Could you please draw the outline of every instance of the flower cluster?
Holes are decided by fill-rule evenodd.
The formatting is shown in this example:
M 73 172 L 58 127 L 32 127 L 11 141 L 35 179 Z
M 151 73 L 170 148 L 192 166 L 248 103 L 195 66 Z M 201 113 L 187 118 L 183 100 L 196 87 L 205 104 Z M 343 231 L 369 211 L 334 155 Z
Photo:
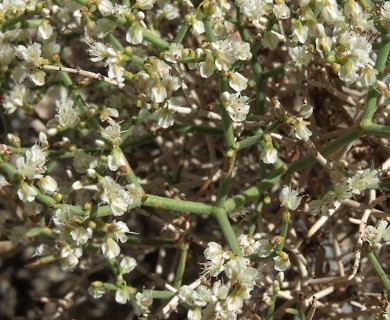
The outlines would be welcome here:
M 363 237 L 364 241 L 368 242 L 370 246 L 380 246 L 380 242 L 383 241 L 389 241 L 390 239 L 390 227 L 388 227 L 388 222 L 384 220 L 382 220 L 378 223 L 377 227 L 371 226 L 367 226 L 365 229 Z
M 47 147 L 48 145 L 46 135 L 40 134 L 40 144 L 36 144 L 26 151 L 25 156 L 20 156 L 16 161 L 16 168 L 23 178 L 19 185 L 18 195 L 20 200 L 27 202 L 31 202 L 35 199 L 37 192 L 31 182 L 36 181 L 41 190 L 47 194 L 51 194 L 57 190 L 57 183 L 55 179 L 49 175 L 44 175 L 46 171 L 46 161 L 47 153 L 40 145 Z
M 313 215 L 322 215 L 327 214 L 328 211 L 334 204 L 343 200 L 351 198 L 355 195 L 359 195 L 363 193 L 367 189 L 376 187 L 379 182 L 378 174 L 377 170 L 373 169 L 366 169 L 362 172 L 354 175 L 348 178 L 344 178 L 339 181 L 335 186 L 334 190 L 328 191 L 322 198 L 317 200 L 313 200 L 309 202 L 309 213 Z
M 198 319 L 213 315 L 217 318 L 223 318 L 236 319 L 238 312 L 242 309 L 245 300 L 250 297 L 250 293 L 254 288 L 258 274 L 258 270 L 250 266 L 250 260 L 247 258 L 235 256 L 232 252 L 223 250 L 221 246 L 214 242 L 210 242 L 204 254 L 208 261 L 205 264 L 205 273 L 213 277 L 217 277 L 222 271 L 228 279 L 228 283 L 224 283 L 220 280 L 216 280 L 213 284 L 212 289 L 204 285 L 200 285 L 197 289 L 194 290 L 187 286 L 182 286 L 179 295 L 182 300 L 193 306 L 188 313 L 188 319 Z
M 236 319 L 239 311 L 243 308 L 245 300 L 250 297 L 250 293 L 254 288 L 259 275 L 258 270 L 252 267 L 249 257 L 257 255 L 262 258 L 267 257 L 273 253 L 274 246 L 266 240 L 254 240 L 250 235 L 241 235 L 238 239 L 239 244 L 243 253 L 244 257 L 237 256 L 228 250 L 224 250 L 221 245 L 215 242 L 209 242 L 204 254 L 207 261 L 204 265 L 204 274 L 215 278 L 211 288 L 202 284 L 194 290 L 187 286 L 182 286 L 179 295 L 182 300 L 192 306 L 188 313 L 188 319 L 199 319 L 214 315 L 214 317 L 224 319 Z M 289 256 L 284 252 L 278 251 L 274 258 L 276 271 L 285 271 L 290 265 Z M 226 283 L 216 278 L 222 273 L 227 277 L 228 281 Z
M 107 203 L 110 207 L 114 216 L 121 216 L 130 209 L 134 207 L 139 206 L 141 202 L 142 191 L 133 184 L 127 185 L 124 188 L 113 180 L 110 176 L 104 176 L 101 180 L 98 186 L 100 191 L 100 198 L 103 203 Z

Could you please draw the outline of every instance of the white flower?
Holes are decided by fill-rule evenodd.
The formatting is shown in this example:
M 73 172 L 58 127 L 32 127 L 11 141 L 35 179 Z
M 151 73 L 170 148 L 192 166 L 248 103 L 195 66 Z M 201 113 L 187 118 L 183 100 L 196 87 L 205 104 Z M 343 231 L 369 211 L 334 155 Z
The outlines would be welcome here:
M 19 189 L 18 190 L 18 195 L 19 199 L 25 202 L 30 202 L 34 201 L 37 194 L 37 192 L 34 187 L 32 187 L 26 183 L 24 182 L 22 182 Z
M 73 99 L 68 98 L 67 100 L 61 101 L 56 101 L 57 110 L 57 114 L 55 116 L 61 127 L 68 127 L 73 125 L 77 120 L 78 115 L 78 111 L 77 108 L 73 107 L 74 103 Z
M 47 20 L 43 20 L 39 27 L 38 28 L 38 33 L 41 38 L 45 40 L 48 40 L 51 36 L 53 33 L 53 29 L 49 22 Z
M 125 81 L 124 75 L 125 71 L 125 69 L 118 63 L 108 63 L 109 68 L 107 74 L 109 78 L 116 81 L 117 83 L 121 83 Z
M 170 105 L 168 102 L 166 105 L 161 107 L 156 111 L 155 111 L 154 115 L 157 120 L 157 123 L 159 127 L 164 128 L 169 128 L 169 127 L 174 125 L 174 118 L 173 113 L 170 109 Z
M 281 191 L 279 198 L 281 202 L 282 205 L 286 208 L 290 210 L 296 210 L 299 205 L 301 201 L 302 197 L 298 197 L 299 193 L 298 191 L 294 190 L 292 190 L 289 186 L 285 186 Z
M 226 300 L 227 297 L 230 289 L 231 283 L 231 282 L 226 283 L 228 284 L 224 284 L 220 281 L 215 281 L 213 284 L 212 288 L 212 292 L 215 298 L 220 301 L 222 300 Z
M 376 81 L 376 75 L 378 74 L 378 70 L 374 69 L 372 66 L 368 65 L 366 65 L 361 72 L 359 79 L 362 85 L 362 86 L 367 87 L 374 84 Z
M 347 182 L 353 194 L 360 194 L 367 189 L 370 188 L 376 187 L 379 182 L 378 174 L 376 170 L 372 169 L 365 169 L 362 174 L 357 174 L 354 176 L 348 179 Z
M 384 1 L 380 11 L 380 20 L 385 29 L 388 31 L 390 30 L 390 2 L 386 1 Z M 388 310 L 389 306 L 389 304 L 387 308 L 386 310 Z M 389 313 L 389 318 L 390 316 L 390 311 Z
M 32 69 L 39 68 L 42 63 L 41 52 L 41 45 L 35 42 L 27 47 L 26 47 L 22 45 L 17 46 L 15 49 L 15 53 L 17 57 L 25 61 L 25 64 L 27 68 Z
M 141 44 L 144 38 L 142 31 L 142 29 L 138 22 L 134 22 L 127 31 L 126 34 L 126 41 L 132 44 Z
M 33 97 L 30 91 L 25 85 L 17 84 L 12 87 L 11 90 L 6 93 L 3 98 L 3 106 L 7 113 L 12 113 L 18 108 L 20 108 L 29 103 L 33 101 Z
M 142 314 L 149 313 L 150 310 L 149 309 L 153 302 L 153 300 L 152 293 L 150 292 L 142 292 L 144 293 L 138 292 L 135 296 L 137 308 L 137 314 Z
M 267 240 L 265 239 L 259 239 L 261 240 L 257 240 L 254 245 L 254 253 L 258 255 L 259 257 L 263 258 L 267 257 L 272 254 L 274 246 Z
M 71 230 L 70 234 L 77 246 L 85 245 L 92 236 L 92 229 L 88 227 L 88 228 L 85 229 L 84 227 L 80 226 L 74 226 L 72 232 Z
M 292 35 L 292 37 L 293 41 L 303 43 L 301 44 L 305 43 L 308 37 L 308 33 L 309 29 L 308 26 L 302 24 L 302 22 L 298 19 L 292 21 L 294 28 Z
M 38 86 L 43 86 L 45 83 L 45 72 L 44 72 L 40 70 L 33 70 L 31 74 L 30 75 L 30 80 L 36 84 Z
M 180 289 L 178 295 L 180 299 L 184 302 L 188 304 L 192 304 L 197 294 L 195 290 L 190 287 L 186 285 L 182 285 Z
M 294 47 L 291 51 L 291 56 L 293 65 L 296 67 L 300 68 L 304 66 L 306 67 L 310 62 L 313 58 L 313 55 L 308 51 L 308 47 L 305 45 L 301 45 L 303 46 L 298 46 Z
M 236 122 L 241 122 L 245 120 L 248 113 L 249 113 L 250 107 L 248 103 L 249 98 L 246 96 L 242 96 L 240 97 L 239 93 L 235 93 L 229 94 L 228 92 L 224 92 L 221 96 L 221 100 L 227 111 L 232 120 Z
M 118 256 L 120 252 L 120 248 L 118 244 L 110 237 L 107 237 L 105 241 L 102 246 L 102 251 L 103 255 L 109 259 L 110 259 L 114 258 Z
M 371 246 L 379 244 L 382 240 L 386 241 L 390 241 L 390 227 L 388 227 L 388 222 L 385 220 L 380 220 L 380 221 L 376 228 L 372 226 L 366 226 L 364 234 L 363 239 L 368 242 Z
M 127 161 L 123 153 L 120 149 L 116 148 L 114 148 L 111 152 L 111 153 L 107 158 L 107 162 L 108 166 L 111 171 L 116 171 L 121 167 L 126 167 L 127 165 Z
M 298 118 L 294 118 L 292 121 L 293 126 L 292 126 L 290 134 L 294 133 L 295 137 L 300 140 L 307 141 L 310 137 L 312 134 L 312 133 L 307 127 L 308 122 L 302 120 L 301 118 L 297 117 Z
M 132 185 L 126 186 L 133 191 L 129 193 L 125 188 L 123 188 L 110 177 L 106 175 L 100 182 L 98 186 L 100 191 L 100 197 L 102 201 L 109 204 L 113 214 L 117 216 L 123 215 L 128 209 L 131 206 L 136 202 L 138 206 L 140 199 L 140 195 L 138 199 L 133 198 L 136 193 L 132 190 Z M 141 195 L 143 194 L 139 192 Z
M 271 141 L 267 143 L 266 142 L 266 147 L 261 151 L 260 158 L 265 164 L 272 164 L 276 162 L 278 158 L 277 154 L 277 150 L 273 147 L 272 141 Z
M 172 63 L 176 63 L 182 56 L 182 52 L 184 48 L 182 44 L 172 43 L 169 45 L 169 49 L 163 53 L 163 56 L 165 60 L 170 62 Z
M 108 226 L 108 231 L 109 235 L 117 239 L 115 240 L 124 243 L 127 241 L 127 237 L 126 233 L 130 233 L 128 226 L 123 222 L 121 221 L 112 220 L 114 221 Z
M 116 302 L 120 303 L 121 304 L 126 304 L 130 299 L 130 294 L 127 286 L 125 285 L 116 290 L 116 293 L 115 298 Z
M 95 0 L 95 2 L 97 5 L 98 9 L 103 16 L 110 14 L 113 8 L 113 4 L 108 0 Z
M 262 37 L 261 42 L 264 47 L 264 48 L 268 48 L 271 50 L 275 50 L 278 45 L 280 35 L 275 32 L 276 31 L 270 30 L 272 31 L 265 31 Z
M 38 184 L 42 190 L 46 193 L 51 194 L 56 191 L 58 185 L 55 179 L 48 175 L 47 176 L 40 178 Z
M 232 45 L 231 41 L 227 40 L 219 40 L 217 41 L 212 43 L 211 45 L 214 50 L 215 59 L 214 64 L 215 62 L 215 67 L 220 71 L 228 71 L 236 60 L 236 59 L 233 54 Z
M 338 72 L 338 74 L 339 78 L 347 84 L 349 85 L 354 83 L 358 78 L 358 69 L 357 65 L 352 63 L 351 61 L 347 61 L 346 63 L 342 65 Z
M 288 6 L 286 5 L 284 1 L 278 1 L 277 4 L 275 4 L 273 8 L 273 12 L 277 19 L 288 19 L 290 16 L 290 10 Z
M 79 262 L 79 258 L 81 257 L 83 253 L 82 248 L 74 248 L 70 246 L 70 245 L 66 243 L 62 249 L 60 255 L 60 259 L 61 267 L 66 271 L 70 271 L 74 269 L 77 265 Z
M 90 60 L 94 62 L 98 62 L 110 56 L 112 56 L 113 53 L 115 57 L 116 55 L 115 51 L 113 49 L 109 48 L 101 42 L 95 42 L 91 44 L 87 42 L 85 42 L 89 45 L 90 49 L 89 48 L 88 52 L 92 57 Z
M 243 256 L 249 256 L 253 254 L 254 252 L 254 245 L 255 241 L 252 236 L 245 234 L 241 234 L 243 235 L 240 235 L 238 239 L 237 239 L 243 254 Z
M 14 59 L 14 50 L 12 46 L 8 44 L 4 43 L 3 42 L 0 48 L 0 65 L 4 66 L 8 66 Z
M 103 109 L 98 111 L 101 121 L 106 121 L 110 124 L 115 123 L 112 118 L 117 118 L 119 115 L 119 113 L 117 109 L 108 107 L 104 107 Z
M 246 89 L 247 88 L 248 80 L 247 78 L 246 78 L 241 74 L 237 72 L 230 72 L 229 75 L 229 80 L 228 82 L 230 87 L 237 92 L 240 92 Z
M 102 297 L 105 293 L 105 289 L 103 283 L 100 281 L 93 281 L 88 289 L 89 294 L 94 298 L 97 299 Z
M 58 234 L 62 230 L 66 228 L 73 228 L 74 219 L 74 215 L 71 211 L 69 206 L 65 205 L 58 209 L 54 212 L 52 219 L 54 223 L 58 229 L 57 229 Z
M 167 91 L 165 87 L 162 83 L 161 81 L 157 81 L 151 90 L 151 94 L 150 96 L 152 101 L 158 103 L 160 103 L 164 101 L 167 97 Z
M 212 299 L 213 295 L 210 289 L 204 285 L 200 285 L 196 290 L 196 294 L 197 293 L 193 300 L 193 302 L 196 306 L 203 307 L 207 306 L 208 303 L 212 302 Z
M 131 257 L 124 257 L 121 262 L 120 265 L 120 274 L 126 274 L 131 272 L 136 267 L 137 263 L 135 259 Z
M 140 9 L 143 10 L 148 10 L 152 9 L 156 0 L 137 0 L 135 6 L 135 7 Z
M 206 259 L 212 261 L 210 262 L 216 263 L 222 260 L 225 260 L 227 257 L 224 250 L 223 250 L 221 245 L 215 242 L 210 242 L 207 245 L 207 247 L 204 251 L 204 255 Z
M 313 200 L 308 203 L 309 209 L 308 215 L 309 214 L 315 216 L 319 214 L 322 216 L 327 214 L 329 209 L 328 206 L 329 206 L 328 201 L 327 201 L 324 199 L 321 199 L 317 200 Z
M 215 65 L 213 56 L 211 51 L 206 49 L 204 52 L 206 55 L 206 59 L 203 61 L 199 63 L 199 69 L 201 77 L 206 78 L 208 78 L 214 73 L 215 69 Z
M 101 134 L 103 138 L 109 141 L 114 145 L 119 145 L 121 142 L 122 141 L 121 136 L 121 128 L 119 124 L 118 123 L 114 123 L 102 130 Z
M 287 253 L 281 251 L 279 252 L 278 252 L 276 257 L 273 258 L 275 262 L 275 266 L 274 267 L 276 271 L 283 271 L 287 270 L 290 266 L 291 265 L 289 257 Z
M 197 307 L 191 309 L 189 309 L 187 315 L 187 319 L 190 320 L 201 320 L 202 318 L 202 312 L 201 308 Z

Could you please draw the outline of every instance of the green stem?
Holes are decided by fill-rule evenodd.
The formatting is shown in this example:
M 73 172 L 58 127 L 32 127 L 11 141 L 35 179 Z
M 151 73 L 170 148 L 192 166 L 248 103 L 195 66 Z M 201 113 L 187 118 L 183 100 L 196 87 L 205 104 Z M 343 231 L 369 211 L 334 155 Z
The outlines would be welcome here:
M 157 36 L 148 30 L 144 29 L 142 29 L 144 39 L 152 44 L 161 50 L 165 50 L 169 48 L 169 43 L 163 39 Z
M 180 243 L 180 257 L 173 285 L 177 290 L 181 287 L 182 281 L 184 275 L 187 258 L 189 246 L 189 242 L 184 242 Z
M 118 154 L 124 158 L 126 162 L 126 172 L 125 177 L 127 182 L 131 184 L 132 183 L 136 185 L 139 189 L 143 190 L 143 189 L 139 181 L 131 167 L 126 158 L 121 148 L 119 146 L 117 149 Z
M 275 305 L 278 293 L 278 290 L 274 290 L 276 289 L 274 287 L 273 292 L 271 297 L 271 301 L 268 307 L 267 314 L 266 320 L 273 320 L 273 317 L 275 309 Z
M 179 30 L 173 42 L 176 43 L 182 43 L 184 39 L 184 38 L 187 33 L 189 29 L 189 26 L 187 25 L 182 25 Z
M 145 196 L 145 200 L 143 204 L 145 206 L 164 209 L 177 211 L 184 212 L 188 212 L 198 214 L 212 214 L 215 210 L 214 206 L 202 203 L 190 201 L 181 200 L 177 199 L 166 198 L 161 196 L 146 194 Z
M 6 32 L 8 29 L 12 29 L 12 25 L 13 26 L 18 23 L 27 20 L 27 18 L 32 16 L 36 13 L 34 12 L 30 12 L 26 13 L 24 12 L 20 14 L 19 14 L 16 16 L 5 21 L 1 26 L 1 30 L 2 32 Z
M 282 225 L 280 231 L 281 242 L 275 247 L 275 252 L 282 251 L 284 247 L 285 242 L 287 235 L 288 227 L 291 215 L 289 211 L 284 211 L 282 217 Z
M 371 123 L 374 114 L 376 110 L 377 91 L 374 86 L 371 86 L 368 92 L 363 113 L 360 120 L 361 127 L 364 132 L 367 125 Z M 389 55 L 390 49 L 390 34 L 385 34 L 387 35 L 383 35 L 381 46 L 378 52 L 377 61 L 376 59 L 375 69 L 378 70 L 378 79 L 382 79 Z
M 228 244 L 230 248 L 233 252 L 235 254 L 238 256 L 242 256 L 242 253 L 238 243 L 237 240 L 235 233 L 229 221 L 225 210 L 221 209 L 215 211 L 214 216 L 215 217 Z
M 210 20 L 206 18 L 204 21 L 205 30 L 206 36 L 209 42 L 215 42 L 215 36 L 212 29 L 210 22 Z
M 387 298 L 389 298 L 390 296 L 390 280 L 389 278 L 383 269 L 374 253 L 372 251 L 368 251 L 370 252 L 367 252 L 367 257 L 369 261 L 375 270 L 377 274 L 382 281 L 383 285 L 384 285 L 387 292 Z
M 261 213 L 263 206 L 264 202 L 263 201 L 263 197 L 260 197 L 256 205 L 254 213 L 251 216 L 251 220 L 249 225 L 248 232 L 249 235 L 253 235 L 255 233 L 257 226 L 257 221 L 259 221 L 259 217 Z

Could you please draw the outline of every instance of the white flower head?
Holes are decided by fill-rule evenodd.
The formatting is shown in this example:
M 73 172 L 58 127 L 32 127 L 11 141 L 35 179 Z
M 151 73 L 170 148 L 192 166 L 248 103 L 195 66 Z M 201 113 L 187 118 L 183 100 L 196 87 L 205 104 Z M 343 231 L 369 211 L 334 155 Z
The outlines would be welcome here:
M 120 253 L 120 248 L 118 244 L 110 237 L 107 237 L 105 241 L 102 246 L 102 251 L 103 255 L 109 259 L 111 259 L 117 257 Z
M 100 298 L 105 294 L 105 290 L 104 285 L 101 281 L 93 281 L 88 289 L 89 294 L 94 298 L 96 299 Z
M 42 53 L 41 48 L 41 44 L 35 42 L 27 47 L 26 47 L 22 45 L 17 46 L 15 49 L 15 53 L 17 57 L 25 61 L 26 68 L 33 69 L 40 67 L 40 66 L 42 62 L 41 53 Z
M 120 267 L 120 274 L 126 274 L 131 272 L 136 267 L 137 263 L 135 259 L 131 257 L 125 257 L 121 260 Z
M 34 201 L 37 194 L 37 192 L 34 187 L 31 186 L 25 182 L 22 182 L 19 189 L 18 190 L 18 195 L 19 199 L 25 202 L 30 202 Z
M 263 258 L 267 257 L 273 253 L 274 246 L 267 240 L 265 239 L 259 239 L 261 240 L 257 240 L 254 245 L 254 253 L 258 255 L 259 257 Z
M 121 126 L 117 123 L 113 123 L 102 130 L 101 134 L 103 138 L 111 142 L 114 146 L 120 144 L 122 140 L 121 137 Z
M 295 211 L 299 205 L 301 201 L 302 197 L 299 197 L 299 192 L 295 190 L 291 189 L 291 187 L 287 186 L 285 186 L 281 191 L 279 198 L 281 202 L 282 205 L 287 209 Z
M 120 149 L 116 148 L 113 148 L 110 155 L 107 158 L 107 162 L 108 166 L 111 171 L 116 171 L 121 167 L 126 167 L 127 165 L 127 161 L 123 153 Z
M 137 308 L 136 312 L 138 313 L 136 314 L 146 314 L 150 312 L 150 306 L 152 305 L 153 301 L 152 293 L 151 291 L 147 292 L 143 291 L 145 292 L 138 292 L 135 296 Z
M 51 36 L 53 33 L 53 29 L 49 22 L 47 20 L 43 20 L 39 27 L 38 28 L 38 33 L 41 38 L 45 40 L 48 40 Z
M 43 191 L 48 194 L 51 194 L 56 191 L 58 185 L 55 179 L 48 175 L 43 177 L 39 180 L 38 184 Z
M 69 99 L 62 101 L 58 101 L 56 102 L 57 110 L 56 118 L 58 122 L 61 127 L 68 127 L 74 125 L 77 120 L 78 115 L 78 111 L 77 107 L 74 107 L 74 102 L 71 98 L 67 98 Z
M 380 220 L 380 221 L 376 227 L 370 226 L 366 226 L 364 234 L 363 239 L 367 242 L 372 246 L 377 245 L 383 240 L 384 241 L 389 241 L 390 239 L 390 227 L 388 227 L 388 222 L 385 220 Z
M 352 177 L 347 180 L 347 182 L 353 194 L 360 194 L 366 190 L 366 189 L 376 187 L 379 182 L 378 173 L 376 170 L 372 169 L 365 169 L 360 175 L 359 173 Z
M 247 88 L 248 80 L 247 78 L 246 78 L 241 74 L 237 72 L 230 72 L 229 75 L 229 80 L 228 82 L 230 87 L 237 92 L 240 92 L 246 89 Z
M 224 92 L 221 96 L 221 100 L 223 105 L 225 106 L 226 110 L 229 114 L 229 115 L 234 122 L 241 122 L 245 120 L 247 115 L 250 111 L 250 107 L 248 103 L 249 98 L 246 96 L 240 96 L 239 93 L 232 93 Z
M 278 252 L 276 257 L 273 258 L 275 262 L 275 266 L 274 267 L 276 271 L 284 271 L 288 269 L 290 267 L 291 263 L 289 257 L 290 256 L 286 253 L 281 251 L 282 252 Z
M 110 0 L 95 0 L 95 2 L 97 5 L 98 9 L 103 16 L 109 15 L 111 12 L 113 8 L 113 5 Z
M 171 105 L 172 104 L 168 103 L 156 110 L 153 116 L 157 119 L 157 123 L 159 127 L 166 129 L 174 125 L 174 113 L 172 112 L 170 107 Z
M 121 304 L 126 304 L 130 299 L 130 295 L 129 290 L 127 286 L 128 285 L 124 285 L 122 286 L 116 290 L 116 293 L 115 298 L 116 302 L 120 303 Z
M 264 147 L 260 155 L 260 159 L 266 164 L 272 164 L 276 162 L 278 158 L 276 148 L 273 147 L 272 141 L 267 141 L 266 144 L 265 149 Z

